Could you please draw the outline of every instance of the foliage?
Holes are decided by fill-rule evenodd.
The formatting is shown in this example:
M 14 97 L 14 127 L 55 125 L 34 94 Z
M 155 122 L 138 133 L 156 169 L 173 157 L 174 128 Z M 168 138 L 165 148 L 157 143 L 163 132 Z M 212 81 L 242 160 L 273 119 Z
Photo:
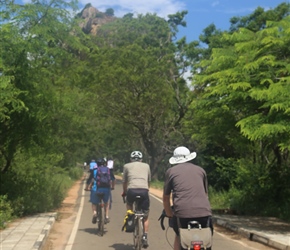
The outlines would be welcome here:
M 1 195 L 7 195 L 10 202 L 14 216 L 20 216 L 42 212 L 50 211 L 55 208 L 60 206 L 66 195 L 67 191 L 75 181 L 81 177 L 83 173 L 82 169 L 76 167 L 67 169 L 67 170 L 57 167 L 50 167 L 45 161 L 41 162 L 37 162 L 38 159 L 31 157 L 18 166 L 9 170 L 5 175 L 1 173 Z
M 195 69 L 199 69 L 193 79 L 193 87 L 196 98 L 192 103 L 191 107 L 194 117 L 188 117 L 184 124 L 185 133 L 191 135 L 192 139 L 197 142 L 200 158 L 198 159 L 209 172 L 209 177 L 219 190 L 228 190 L 233 193 L 233 202 L 231 206 L 241 212 L 249 214 L 275 215 L 285 216 L 278 207 L 288 208 L 289 202 L 282 204 L 282 200 L 288 199 L 290 190 L 286 183 L 289 178 L 289 166 L 290 128 L 288 123 L 290 103 L 289 88 L 290 77 L 289 64 L 289 27 L 290 16 L 280 17 L 279 21 L 268 21 L 265 26 L 254 32 L 246 28 L 241 28 L 233 33 L 225 32 L 215 37 L 219 42 L 210 46 L 210 57 L 205 57 L 195 65 Z
M 106 8 L 105 14 L 108 16 L 114 16 L 114 10 L 112 8 L 108 8 L 107 10 Z
M 7 224 L 13 217 L 12 215 L 13 211 L 11 204 L 11 202 L 7 199 L 7 195 L 0 195 L 0 229 L 1 229 L 5 228 Z
M 4 222 L 13 216 L 46 211 L 59 206 L 68 188 L 83 172 L 75 164 L 101 156 L 112 156 L 119 172 L 128 160 L 130 151 L 138 149 L 144 153 L 144 160 L 150 164 L 154 177 L 162 181 L 168 165 L 168 158 L 175 146 L 184 145 L 198 153 L 197 162 L 207 170 L 210 184 L 210 198 L 215 208 L 235 209 L 239 213 L 273 215 L 289 219 L 290 192 L 288 181 L 290 177 L 289 160 L 290 140 L 289 136 L 290 84 L 289 51 L 290 45 L 289 4 L 283 3 L 272 10 L 257 9 L 249 16 L 231 18 L 231 28 L 227 31 L 219 30 L 214 23 L 205 28 L 199 39 L 188 44 L 185 37 L 175 41 L 179 26 L 187 26 L 184 20 L 187 10 L 168 16 L 167 21 L 152 13 L 135 17 L 132 13 L 100 27 L 96 36 L 85 35 L 78 24 L 81 13 L 74 16 L 76 2 L 56 0 L 51 2 L 43 1 L 31 4 L 18 5 L 8 0 L 1 8 L 0 25 L 0 134 L 1 206 L 5 207 Z M 192 85 L 189 87 L 184 75 L 189 68 L 192 73 Z M 108 9 L 105 14 L 114 15 L 113 9 Z M 163 183 L 157 182 L 158 188 Z
M 96 59 L 92 62 L 95 68 L 92 86 L 96 95 L 98 106 L 105 114 L 107 119 L 118 120 L 118 124 L 126 124 L 125 128 L 129 128 L 128 136 L 131 136 L 129 141 L 133 141 L 129 148 L 139 148 L 148 156 L 153 175 L 157 176 L 157 168 L 167 153 L 166 142 L 172 135 L 180 124 L 190 100 L 186 83 L 181 77 L 178 72 L 180 64 L 175 56 L 176 48 L 171 39 L 174 32 L 165 20 L 155 15 L 139 15 L 136 19 L 129 15 L 101 27 L 96 38 L 96 43 L 100 46 Z M 175 25 L 174 30 L 181 21 L 182 13 L 176 22 L 172 21 Z

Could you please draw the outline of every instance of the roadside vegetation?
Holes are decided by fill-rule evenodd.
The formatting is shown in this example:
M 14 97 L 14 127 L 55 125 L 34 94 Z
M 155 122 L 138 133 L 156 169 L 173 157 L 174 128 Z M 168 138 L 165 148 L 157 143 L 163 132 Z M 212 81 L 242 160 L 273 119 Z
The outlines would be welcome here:
M 81 11 L 77 9 L 76 2 L 57 0 L 51 2 L 41 1 L 36 4 L 19 5 L 7 0 L 0 7 L 0 169 L 1 173 L 0 208 L 0 228 L 12 219 L 34 213 L 50 211 L 59 206 L 73 182 L 82 176 L 82 163 L 101 156 L 113 157 L 117 171 L 120 172 L 131 151 L 138 149 L 144 153 L 144 161 L 149 163 L 156 188 L 162 186 L 165 171 L 169 168 L 168 161 L 175 147 L 183 145 L 197 152 L 196 163 L 207 170 L 210 188 L 210 198 L 213 209 L 230 211 L 237 214 L 274 216 L 290 221 L 290 122 L 290 5 L 285 2 L 270 10 L 258 8 L 249 16 L 231 18 L 229 30 L 220 30 L 213 23 L 205 28 L 198 41 L 187 42 L 186 38 L 176 39 L 179 27 L 185 26 L 186 10 L 170 15 L 165 19 L 151 13 L 135 16 L 131 13 L 116 19 L 112 8 L 103 13 L 87 11 L 95 14 L 87 23 L 92 23 L 93 18 L 104 18 L 110 21 L 100 26 L 94 35 L 88 25 L 82 25 L 82 13 L 93 7 L 89 4 Z M 190 71 L 191 77 L 185 79 L 185 71 Z

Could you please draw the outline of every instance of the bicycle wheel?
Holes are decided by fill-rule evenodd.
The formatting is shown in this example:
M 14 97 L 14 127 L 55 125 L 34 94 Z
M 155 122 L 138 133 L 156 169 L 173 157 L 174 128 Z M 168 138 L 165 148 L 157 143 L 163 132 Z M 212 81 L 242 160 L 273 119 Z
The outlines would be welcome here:
M 100 236 L 103 236 L 104 232 L 104 225 L 105 217 L 104 208 L 103 204 L 100 204 L 99 207 L 99 211 L 98 215 L 99 219 L 98 226 Z
M 141 250 L 142 246 L 142 242 L 143 230 L 142 220 L 138 217 L 135 222 L 135 227 L 133 235 L 134 245 L 135 250 Z
M 143 246 L 143 219 L 139 219 L 139 224 L 138 222 L 139 226 L 138 225 L 139 229 L 139 236 L 138 240 L 139 240 L 138 250 L 142 250 L 141 249 Z

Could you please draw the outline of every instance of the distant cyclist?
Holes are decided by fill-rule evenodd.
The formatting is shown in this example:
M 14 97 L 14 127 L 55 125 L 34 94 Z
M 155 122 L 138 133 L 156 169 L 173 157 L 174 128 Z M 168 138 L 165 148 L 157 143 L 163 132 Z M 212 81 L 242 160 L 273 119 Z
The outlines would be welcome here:
M 148 220 L 150 204 L 149 195 L 149 184 L 151 180 L 151 173 L 150 168 L 148 164 L 142 162 L 143 154 L 139 151 L 133 151 L 130 156 L 131 162 L 124 165 L 123 170 L 123 196 L 126 195 L 127 197 L 127 210 L 133 210 L 133 204 L 134 200 L 137 195 L 141 196 L 141 208 L 145 214 L 144 223 L 144 233 L 142 239 L 143 243 L 143 247 L 145 248 L 149 247 L 148 240 L 149 218 Z
M 213 233 L 212 219 L 211 218 L 212 214 L 210 204 L 208 197 L 208 182 L 206 173 L 204 169 L 190 162 L 197 156 L 195 152 L 190 153 L 189 149 L 183 146 L 175 149 L 173 155 L 169 160 L 170 164 L 175 165 L 166 171 L 164 184 L 163 199 L 164 210 L 169 218 L 172 218 L 173 229 L 175 233 L 174 250 L 180 250 L 180 240 L 178 226 L 179 222 L 182 228 L 187 228 L 188 221 L 198 221 L 202 227 L 210 227 Z M 170 201 L 171 193 L 172 195 L 174 211 L 172 211 Z
M 94 169 L 97 168 L 97 164 L 95 160 L 93 159 L 92 159 L 89 165 L 90 167 L 89 172 L 90 174 L 88 179 L 87 180 L 86 185 L 87 183 L 85 190 L 88 191 L 89 191 L 89 186 L 91 183 L 93 176 L 92 174 Z
M 114 168 L 114 162 L 112 158 L 113 157 L 108 157 L 107 165 L 110 170 L 112 184 L 111 182 L 111 190 L 114 190 L 115 185 L 115 181 Z

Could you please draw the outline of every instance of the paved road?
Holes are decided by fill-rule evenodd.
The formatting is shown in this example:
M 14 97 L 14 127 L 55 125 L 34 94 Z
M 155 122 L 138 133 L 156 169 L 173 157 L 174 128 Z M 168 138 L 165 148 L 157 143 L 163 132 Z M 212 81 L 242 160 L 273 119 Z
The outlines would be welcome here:
M 120 180 L 118 181 L 114 191 L 112 191 L 113 197 L 113 205 L 110 214 L 111 222 L 105 226 L 105 233 L 103 237 L 99 236 L 96 226 L 91 223 L 92 216 L 91 205 L 89 202 L 89 192 L 80 191 L 81 199 L 81 204 L 74 228 L 66 248 L 65 250 L 80 250 L 84 249 L 89 250 L 95 250 L 96 248 L 104 250 L 133 250 L 132 242 L 133 242 L 132 234 L 123 232 L 121 230 L 123 223 L 123 219 L 126 212 L 125 206 L 120 194 L 122 193 Z M 151 199 L 150 224 L 149 239 L 149 249 L 172 249 L 171 246 L 173 243 L 174 235 L 171 229 L 167 231 L 163 231 L 160 226 L 158 219 L 162 210 L 162 204 L 159 198 L 152 196 Z M 214 235 L 213 242 L 214 250 L 235 249 L 235 250 L 256 249 L 266 249 L 261 244 L 250 247 L 237 237 L 237 240 L 216 232 Z M 167 222 L 165 221 L 165 226 L 167 226 Z

